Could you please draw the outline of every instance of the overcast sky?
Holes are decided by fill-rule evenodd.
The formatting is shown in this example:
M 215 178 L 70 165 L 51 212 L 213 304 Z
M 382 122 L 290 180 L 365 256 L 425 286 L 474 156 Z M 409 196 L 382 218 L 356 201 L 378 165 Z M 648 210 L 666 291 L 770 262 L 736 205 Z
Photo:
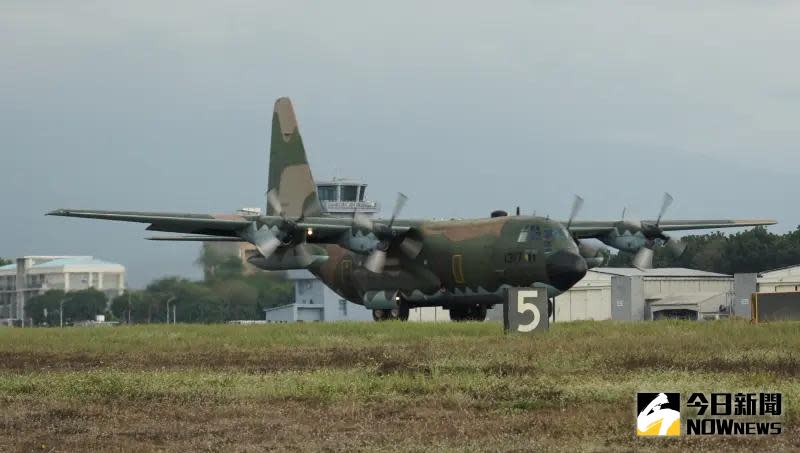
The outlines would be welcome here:
M 165 273 L 197 277 L 198 244 L 148 243 L 143 225 L 44 217 L 46 211 L 60 207 L 205 212 L 230 212 L 241 206 L 261 206 L 266 185 L 268 126 L 275 97 L 292 97 L 315 177 L 356 176 L 369 183 L 368 196 L 389 206 L 398 190 L 411 196 L 404 215 L 416 217 L 481 217 L 498 208 L 566 217 L 574 192 L 587 199 L 582 218 L 617 219 L 625 205 L 642 217 L 654 217 L 664 190 L 676 196 L 670 218 L 773 217 L 782 223 L 772 231 L 785 232 L 799 225 L 797 178 L 800 174 L 800 3 L 787 1 L 658 2 L 422 2 L 203 2 L 5 1 L 0 4 L 0 185 L 3 207 L 0 225 L 0 257 L 33 254 L 87 254 L 127 265 L 131 283 L 138 287 Z

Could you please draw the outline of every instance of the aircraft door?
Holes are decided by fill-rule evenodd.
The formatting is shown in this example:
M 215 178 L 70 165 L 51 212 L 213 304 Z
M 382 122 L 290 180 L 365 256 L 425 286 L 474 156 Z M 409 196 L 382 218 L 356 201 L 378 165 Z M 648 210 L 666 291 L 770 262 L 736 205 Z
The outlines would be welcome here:
M 343 259 L 339 267 L 338 279 L 339 281 L 339 286 L 346 294 L 357 294 L 357 291 L 353 274 L 353 262 L 350 257 Z

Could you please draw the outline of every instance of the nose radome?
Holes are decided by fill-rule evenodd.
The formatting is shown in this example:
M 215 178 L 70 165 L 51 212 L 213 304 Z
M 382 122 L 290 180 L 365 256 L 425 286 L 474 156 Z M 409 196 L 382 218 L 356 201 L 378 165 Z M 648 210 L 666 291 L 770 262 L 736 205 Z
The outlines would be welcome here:
M 579 255 L 570 251 L 561 250 L 548 257 L 546 264 L 546 268 L 551 285 L 562 291 L 566 291 L 583 278 L 587 271 L 587 265 L 584 259 Z

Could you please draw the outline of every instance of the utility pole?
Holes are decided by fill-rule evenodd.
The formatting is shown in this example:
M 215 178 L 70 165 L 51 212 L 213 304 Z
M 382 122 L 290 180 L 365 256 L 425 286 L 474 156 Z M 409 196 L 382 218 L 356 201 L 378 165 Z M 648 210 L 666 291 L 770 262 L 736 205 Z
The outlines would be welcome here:
M 60 299 L 59 308 L 60 328 L 63 328 L 63 306 L 65 302 L 69 300 L 68 298 L 64 298 Z
M 172 321 L 173 319 L 173 324 L 176 324 L 176 304 L 173 304 L 173 316 Z
M 172 296 L 167 300 L 166 305 L 166 324 L 170 324 L 170 302 L 172 302 L 177 298 L 174 296 Z M 174 305 L 173 303 L 173 307 L 174 309 Z M 174 323 L 174 319 L 173 317 L 173 321 Z

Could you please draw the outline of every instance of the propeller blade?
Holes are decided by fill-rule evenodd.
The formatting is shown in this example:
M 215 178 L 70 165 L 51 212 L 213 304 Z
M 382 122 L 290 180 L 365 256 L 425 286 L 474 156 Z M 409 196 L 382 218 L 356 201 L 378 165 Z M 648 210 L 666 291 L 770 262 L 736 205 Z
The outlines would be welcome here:
M 644 271 L 652 268 L 653 264 L 653 260 L 654 252 L 652 249 L 645 247 L 641 247 L 633 259 L 633 266 L 638 269 Z
M 307 204 L 309 205 L 305 206 L 301 214 L 300 218 L 297 219 L 296 222 L 300 222 L 304 221 L 307 217 L 311 217 L 313 216 L 316 209 L 314 205 L 312 204 Z
M 627 231 L 634 233 L 642 230 L 644 226 L 641 220 L 635 215 L 631 215 L 631 214 L 627 207 L 625 207 L 622 212 L 621 219 L 617 224 L 618 229 L 621 228 L 624 230 L 619 232 L 621 233 Z
M 664 196 L 661 209 L 658 216 L 656 223 L 656 227 L 658 227 L 664 215 L 669 207 L 673 203 L 674 199 L 669 193 L 665 193 Z
M 423 245 L 421 241 L 407 237 L 399 244 L 400 250 L 408 257 L 412 259 L 416 257 L 421 252 Z
M 374 273 L 382 273 L 385 265 L 386 257 L 386 252 L 382 250 L 376 249 L 369 255 L 365 263 L 365 268 L 370 271 Z
M 275 189 L 271 189 L 267 194 L 267 200 L 269 205 L 272 209 L 275 215 L 283 217 L 284 215 L 282 205 L 279 197 Z
M 687 245 L 682 241 L 678 239 L 673 238 L 669 238 L 666 244 L 667 247 L 674 257 L 678 258 L 678 257 L 682 256 L 686 249 Z
M 372 231 L 374 230 L 374 224 L 370 218 L 365 215 L 358 212 L 354 212 L 353 219 L 353 225 L 365 230 Z
M 584 203 L 584 199 L 577 195 L 575 195 L 567 227 L 568 231 L 570 227 L 575 218 L 576 218 Z
M 277 249 L 282 244 L 281 240 L 274 236 L 272 236 L 265 241 L 261 241 L 254 244 L 258 250 L 263 256 L 267 260 Z
M 306 250 L 305 244 L 299 244 L 294 247 L 295 255 L 300 265 L 307 266 L 313 262 L 313 258 L 307 249 Z
M 406 203 L 408 199 L 408 197 L 402 193 L 398 193 L 398 195 L 389 224 L 390 228 L 393 224 L 396 218 L 399 214 Z

